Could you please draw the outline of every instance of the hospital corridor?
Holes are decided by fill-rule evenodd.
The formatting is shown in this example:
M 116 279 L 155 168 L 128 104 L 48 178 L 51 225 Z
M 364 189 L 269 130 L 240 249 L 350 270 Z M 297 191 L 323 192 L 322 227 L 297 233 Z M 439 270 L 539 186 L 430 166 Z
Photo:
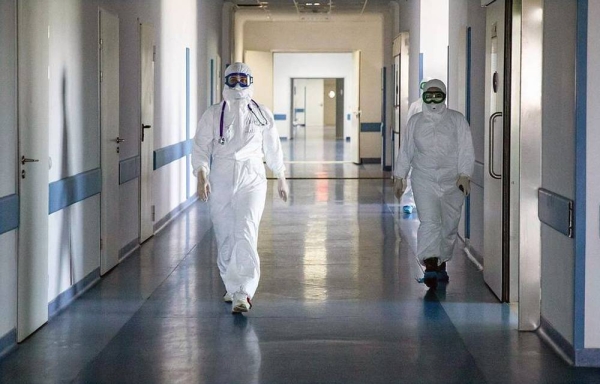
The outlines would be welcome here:
M 600 383 L 600 174 L 596 173 L 600 138 L 600 78 L 592 74 L 600 59 L 600 1 L 589 0 L 0 0 L 0 383 Z

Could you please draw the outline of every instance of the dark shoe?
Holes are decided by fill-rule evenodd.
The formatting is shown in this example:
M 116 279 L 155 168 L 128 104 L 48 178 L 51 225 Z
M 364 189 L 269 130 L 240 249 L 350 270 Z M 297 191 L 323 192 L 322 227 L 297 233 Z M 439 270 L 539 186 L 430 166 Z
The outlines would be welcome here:
M 439 282 L 447 282 L 449 281 L 449 277 L 447 272 L 446 269 L 446 262 L 443 262 L 439 267 L 437 273 L 437 278 Z
M 425 268 L 424 276 L 423 281 L 427 287 L 434 289 L 437 287 L 438 279 L 438 272 L 439 268 L 438 263 L 438 257 L 433 257 L 424 260 Z

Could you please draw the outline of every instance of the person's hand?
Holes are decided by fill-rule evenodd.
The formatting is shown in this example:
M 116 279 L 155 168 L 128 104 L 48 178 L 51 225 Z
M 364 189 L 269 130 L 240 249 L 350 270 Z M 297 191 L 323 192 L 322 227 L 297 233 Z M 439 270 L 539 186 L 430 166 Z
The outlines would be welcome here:
M 401 199 L 402 196 L 407 187 L 407 182 L 405 178 L 398 178 L 400 179 L 395 179 L 394 184 L 394 192 L 397 199 Z
M 211 187 L 205 170 L 200 170 L 197 175 L 198 180 L 197 189 L 197 193 L 201 200 L 203 201 L 207 201 L 209 196 L 211 192 Z
M 287 200 L 289 193 L 289 189 L 285 177 L 282 177 L 278 178 L 278 194 L 281 199 L 285 202 L 287 202 Z
M 459 189 L 463 192 L 464 196 L 468 196 L 470 193 L 470 178 L 467 176 L 462 175 L 458 177 L 456 184 Z

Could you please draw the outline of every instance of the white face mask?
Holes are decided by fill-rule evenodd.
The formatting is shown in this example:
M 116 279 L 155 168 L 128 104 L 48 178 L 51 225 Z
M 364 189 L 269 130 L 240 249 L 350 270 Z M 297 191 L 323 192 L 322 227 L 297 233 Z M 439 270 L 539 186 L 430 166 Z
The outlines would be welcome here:
M 252 86 L 245 88 L 240 87 L 242 86 L 237 85 L 236 87 L 232 88 L 225 86 L 223 90 L 223 96 L 226 101 L 232 101 L 246 99 L 251 99 L 253 92 L 253 87 Z
M 432 103 L 429 104 L 423 103 L 424 108 L 429 112 L 432 113 L 437 114 L 442 112 L 446 109 L 446 105 L 443 103 L 438 104 Z

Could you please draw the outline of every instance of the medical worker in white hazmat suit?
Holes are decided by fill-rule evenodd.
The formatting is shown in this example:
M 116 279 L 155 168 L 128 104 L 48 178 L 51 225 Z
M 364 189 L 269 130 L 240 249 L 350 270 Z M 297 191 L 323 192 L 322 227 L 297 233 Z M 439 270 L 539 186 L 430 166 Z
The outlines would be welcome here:
M 415 206 L 414 198 L 411 184 L 410 171 L 406 178 L 407 185 L 401 198 L 400 199 L 403 206 L 402 208 L 404 213 L 408 214 L 412 213 Z M 421 96 L 411 104 L 407 113 L 407 123 L 411 117 L 418 113 L 422 112 L 423 101 Z M 421 93 L 429 79 L 421 80 L 420 87 Z
M 447 281 L 446 262 L 451 259 L 457 236 L 457 231 L 464 199 L 470 192 L 470 181 L 474 166 L 474 153 L 470 128 L 465 118 L 460 112 L 449 109 L 445 106 L 446 88 L 442 81 L 434 79 L 427 82 L 423 94 L 423 111 L 413 116 L 409 121 L 403 136 L 395 168 L 395 192 L 397 197 L 401 196 L 406 186 L 406 177 L 412 166 L 411 181 L 420 223 L 417 235 L 417 257 L 425 267 L 424 282 L 429 287 L 436 287 L 438 281 Z
M 193 173 L 198 177 L 198 194 L 201 199 L 208 202 L 217 242 L 218 254 L 218 265 L 226 290 L 223 300 L 232 303 L 232 313 L 247 312 L 251 307 L 251 301 L 259 284 L 260 272 L 260 262 L 257 248 L 259 225 L 266 200 L 267 182 L 263 160 L 278 178 L 278 195 L 286 202 L 289 192 L 285 177 L 285 169 L 279 136 L 275 126 L 273 114 L 264 106 L 252 100 L 253 89 L 251 69 L 245 63 L 234 63 L 225 70 L 224 101 L 208 108 L 199 121 L 194 141 L 192 156 Z

